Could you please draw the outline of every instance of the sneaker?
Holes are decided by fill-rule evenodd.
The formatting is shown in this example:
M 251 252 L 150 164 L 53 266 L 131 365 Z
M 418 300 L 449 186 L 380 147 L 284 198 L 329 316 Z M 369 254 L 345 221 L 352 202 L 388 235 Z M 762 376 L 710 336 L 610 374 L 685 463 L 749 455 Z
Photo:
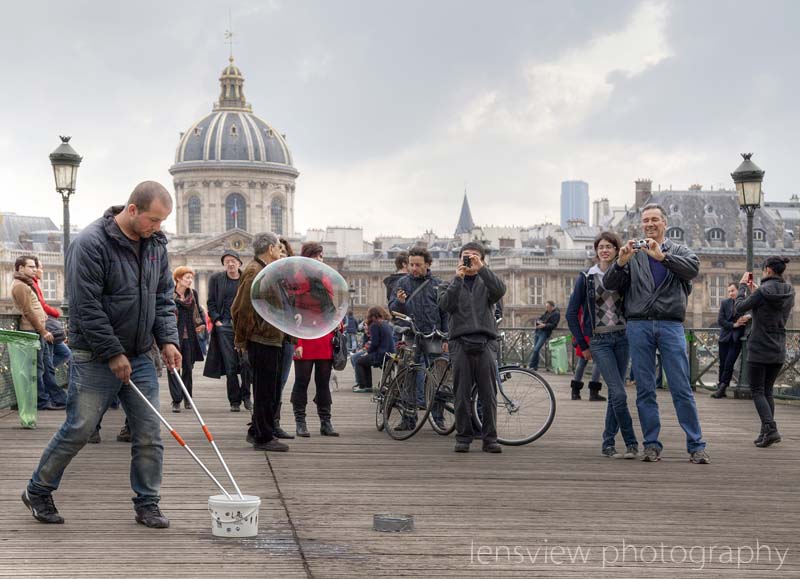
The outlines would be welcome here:
M 131 442 L 131 433 L 126 423 L 121 429 L 119 433 L 115 439 L 119 442 Z
M 454 452 L 459 453 L 465 453 L 469 452 L 470 446 L 470 444 L 465 442 L 456 442 L 455 446 L 454 447 Z
M 634 459 L 639 456 L 638 447 L 635 445 L 626 446 L 626 450 L 622 457 L 625 459 Z
M 624 456 L 618 452 L 614 446 L 602 448 L 601 455 L 608 458 L 621 458 Z
M 502 448 L 500 444 L 496 442 L 489 443 L 484 443 L 482 446 L 482 451 L 490 453 L 501 453 L 503 452 Z
M 277 439 L 273 439 L 268 442 L 264 443 L 253 443 L 253 449 L 256 450 L 268 451 L 281 452 L 285 452 L 289 451 L 289 446 Z
M 93 444 L 97 444 L 101 443 L 101 438 L 99 430 L 95 430 L 90 436 L 87 441 L 88 443 Z
M 353 387 L 352 391 L 355 393 L 370 393 L 372 392 L 372 388 L 365 386 L 357 385 Z
M 172 405 L 172 412 L 175 413 L 180 413 L 181 411 L 181 409 L 180 402 L 173 402 Z
M 192 405 L 191 404 L 188 400 L 184 400 L 184 408 L 187 409 L 192 409 Z
M 656 446 L 645 447 L 641 460 L 644 462 L 656 462 L 660 460 L 660 456 L 661 452 Z
M 245 409 L 249 411 L 252 411 L 253 407 L 252 402 L 250 398 L 246 398 L 243 402 Z
M 230 407 L 230 411 L 233 412 L 241 412 L 240 404 L 231 404 Z
M 163 514 L 157 504 L 150 504 L 135 508 L 136 509 L 135 521 L 150 528 L 168 528 L 170 523 L 168 518 Z
M 33 495 L 29 494 L 27 488 L 21 496 L 23 502 L 31 512 L 34 518 L 40 522 L 48 524 L 64 524 L 64 519 L 58 513 L 51 495 Z
M 710 464 L 710 458 L 708 454 L 703 450 L 694 452 L 690 454 L 690 462 L 697 464 Z

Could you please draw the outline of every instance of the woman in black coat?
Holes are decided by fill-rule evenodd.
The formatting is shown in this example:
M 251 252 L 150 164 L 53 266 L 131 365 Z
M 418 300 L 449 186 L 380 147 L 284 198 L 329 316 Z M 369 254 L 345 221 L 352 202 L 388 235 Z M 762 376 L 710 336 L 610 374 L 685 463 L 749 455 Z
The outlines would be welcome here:
M 192 396 L 192 371 L 194 362 L 204 360 L 198 336 L 205 328 L 205 318 L 203 310 L 200 306 L 197 292 L 192 288 L 194 276 L 193 270 L 184 266 L 175 269 L 173 276 L 175 283 L 174 299 L 176 306 L 176 313 L 182 363 L 180 375 L 188 392 Z M 187 409 L 191 408 L 189 401 L 185 398 L 180 385 L 171 371 L 168 375 L 170 393 L 172 401 L 172 412 L 181 412 L 181 400 Z
M 753 327 L 748 342 L 748 372 L 753 400 L 762 424 L 761 435 L 754 441 L 757 447 L 767 447 L 781 440 L 774 417 L 773 385 L 786 359 L 785 326 L 794 304 L 794 290 L 791 284 L 783 279 L 782 275 L 790 259 L 774 256 L 767 258 L 764 262 L 760 287 L 754 285 L 752 272 L 745 272 L 741 280 L 735 304 L 735 314 L 739 315 L 752 310 Z

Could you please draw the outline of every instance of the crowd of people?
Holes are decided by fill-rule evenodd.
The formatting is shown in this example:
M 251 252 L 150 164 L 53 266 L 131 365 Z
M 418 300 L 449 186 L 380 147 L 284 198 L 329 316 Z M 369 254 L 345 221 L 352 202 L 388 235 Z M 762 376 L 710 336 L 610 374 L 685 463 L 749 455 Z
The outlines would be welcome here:
M 163 452 L 158 419 L 131 387 L 132 380 L 152 405 L 159 406 L 155 350 L 167 368 L 173 413 L 191 407 L 177 376 L 192 396 L 194 363 L 204 362 L 203 375 L 224 380 L 230 412 L 251 412 L 244 439 L 256 450 L 287 452 L 290 446 L 281 440 L 311 436 L 307 421 L 308 390 L 313 375 L 321 436 L 339 437 L 332 423 L 331 381 L 335 332 L 343 332 L 355 371 L 354 392 L 373 392 L 372 372 L 397 345 L 391 311 L 411 318 L 422 334 L 448 337 L 439 347 L 424 346 L 415 351 L 415 362 L 428 366 L 439 356 L 450 356 L 455 394 L 455 452 L 466 453 L 476 438 L 487 453 L 501 453 L 496 428 L 497 325 L 506 286 L 486 265 L 486 249 L 478 242 L 468 242 L 459 249 L 457 269 L 446 282 L 431 273 L 432 257 L 421 245 L 396 258 L 396 272 L 385 279 L 387 307 L 372 305 L 362 325 L 350 311 L 335 330 L 317 339 L 295 338 L 259 316 L 250 297 L 253 282 L 265 266 L 295 253 L 287 240 L 267 231 L 253 237 L 253 258 L 245 265 L 237 251 L 225 250 L 220 259 L 222 270 L 209 277 L 207 307 L 201 305 L 191 268 L 183 265 L 170 272 L 161 224 L 172 211 L 172 198 L 162 185 L 149 181 L 138 184 L 125 205 L 112 207 L 77 236 L 66 253 L 66 284 L 71 306 L 68 342 L 59 320 L 60 311 L 48 305 L 41 294 L 41 265 L 33 255 L 17 259 L 12 294 L 20 313 L 20 328 L 40 335 L 38 403 L 43 410 L 66 409 L 66 419 L 47 446 L 21 497 L 36 519 L 45 523 L 63 523 L 52 498 L 71 459 L 97 434 L 105 411 L 120 401 L 126 413 L 126 433 L 131 445 L 131 483 L 136 521 L 149 527 L 164 528 L 170 523 L 159 507 Z M 690 248 L 665 238 L 666 216 L 660 205 L 646 205 L 641 213 L 645 239 L 624 241 L 608 230 L 594 239 L 595 264 L 578 275 L 565 316 L 583 365 L 572 381 L 572 400 L 580 399 L 583 369 L 591 361 L 590 401 L 606 400 L 600 393 L 601 377 L 608 389 L 601 456 L 659 461 L 662 451 L 660 414 L 656 396 L 657 381 L 656 358 L 660 358 L 691 463 L 709 463 L 690 379 L 683 320 L 699 261 Z M 762 426 L 756 445 L 763 448 L 779 441 L 773 395 L 774 382 L 785 360 L 785 327 L 794 303 L 794 289 L 783 277 L 788 258 L 770 257 L 763 264 L 760 287 L 755 285 L 752 272 L 746 272 L 720 307 L 720 373 L 715 398 L 725 397 L 743 334 L 749 325 L 748 368 L 753 398 Z M 329 279 L 311 280 L 299 269 L 288 285 L 298 311 L 318 309 L 334 295 Z M 530 367 L 538 370 L 542 349 L 561 318 L 552 300 L 537 323 Z M 292 366 L 295 376 L 290 398 L 295 424 L 294 435 L 281 427 L 281 400 Z M 636 379 L 636 399 L 642 442 L 641 453 L 624 386 L 629 364 Z M 56 385 L 53 368 L 70 360 L 68 395 Z M 476 385 L 481 409 L 481 432 L 474 432 L 470 394 Z M 301 247 L 300 256 L 323 262 L 323 245 L 309 241 Z M 621 434 L 625 452 L 616 451 L 616 434 Z M 433 420 L 442 421 L 441 408 L 432 408 Z M 407 422 L 396 428 L 412 429 L 417 425 Z

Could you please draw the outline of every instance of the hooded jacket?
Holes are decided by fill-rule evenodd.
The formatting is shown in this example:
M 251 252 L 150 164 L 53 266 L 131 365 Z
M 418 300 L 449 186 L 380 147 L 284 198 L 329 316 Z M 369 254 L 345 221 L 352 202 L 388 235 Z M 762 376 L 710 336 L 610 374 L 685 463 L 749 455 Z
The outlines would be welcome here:
M 401 272 L 397 272 L 390 275 L 383 279 L 383 283 L 386 288 L 387 304 L 392 301 L 395 294 L 398 281 L 402 278 L 408 274 Z
M 747 284 L 740 284 L 734 310 L 736 317 L 752 310 L 752 330 L 747 343 L 748 351 L 748 361 L 763 364 L 784 364 L 786 357 L 786 337 L 785 326 L 794 304 L 794 289 L 791 284 L 776 276 L 763 279 L 761 285 L 747 298 Z
M 133 357 L 150 352 L 154 339 L 159 346 L 171 343 L 180 348 L 173 297 L 174 285 L 168 262 L 165 235 L 160 231 L 147 238 L 141 238 L 138 257 L 134 242 L 125 236 L 115 222 L 115 216 L 123 210 L 124 206 L 114 206 L 107 210 L 102 217 L 89 225 L 70 243 L 66 256 L 66 282 L 70 308 L 69 327 L 71 349 L 92 351 L 101 362 L 120 354 Z
M 646 320 L 684 321 L 687 306 L 688 296 L 691 291 L 691 280 L 699 274 L 699 259 L 689 248 L 666 239 L 661 247 L 665 257 L 662 263 L 668 272 L 664 280 L 657 289 L 650 268 L 648 256 L 644 251 L 635 252 L 626 265 L 620 266 L 616 261 L 604 275 L 604 286 L 610 290 L 615 290 L 625 295 L 625 313 L 627 321 Z

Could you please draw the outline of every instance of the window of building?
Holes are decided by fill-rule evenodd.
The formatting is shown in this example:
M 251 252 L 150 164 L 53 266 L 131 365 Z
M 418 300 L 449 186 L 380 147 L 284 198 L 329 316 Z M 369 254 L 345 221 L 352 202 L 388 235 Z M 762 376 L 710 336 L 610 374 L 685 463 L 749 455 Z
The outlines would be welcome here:
M 677 227 L 672 227 L 667 230 L 666 235 L 669 239 L 676 241 L 682 241 L 684 237 L 684 233 L 682 229 Z
M 237 129 L 236 125 L 231 125 L 230 130 L 231 137 L 232 136 L 237 136 Z
M 709 275 L 707 279 L 709 298 L 709 304 L 711 308 L 718 309 L 722 300 L 727 299 L 727 286 L 731 280 L 726 275 Z
M 189 199 L 188 206 L 188 233 L 201 233 L 201 203 L 199 197 L 193 196 Z
M 707 235 L 708 241 L 724 241 L 725 237 L 724 231 L 719 228 L 714 228 L 709 230 Z
M 40 286 L 43 296 L 46 301 L 54 301 L 58 299 L 57 290 L 57 284 L 58 274 L 54 271 L 44 271 Z
M 350 281 L 350 289 L 356 290 L 350 295 L 352 295 L 354 305 L 365 306 L 368 302 L 367 294 L 368 286 L 368 280 L 364 278 L 356 278 Z
M 528 305 L 544 305 L 544 280 L 543 276 L 530 276 L 527 281 L 527 301 Z
M 197 126 L 194 130 L 194 135 L 196 136 L 200 136 L 201 132 L 201 129 L 198 127 Z
M 284 235 L 283 226 L 283 217 L 284 209 L 282 200 L 279 198 L 274 198 L 271 203 L 270 208 L 271 222 L 271 231 L 279 235 Z
M 225 205 L 225 214 L 226 230 L 237 229 L 247 230 L 247 222 L 246 215 L 247 207 L 243 196 L 237 193 L 233 193 L 226 198 Z
M 759 241 L 763 242 L 766 238 L 765 231 L 761 229 L 754 229 L 753 232 L 753 241 Z

